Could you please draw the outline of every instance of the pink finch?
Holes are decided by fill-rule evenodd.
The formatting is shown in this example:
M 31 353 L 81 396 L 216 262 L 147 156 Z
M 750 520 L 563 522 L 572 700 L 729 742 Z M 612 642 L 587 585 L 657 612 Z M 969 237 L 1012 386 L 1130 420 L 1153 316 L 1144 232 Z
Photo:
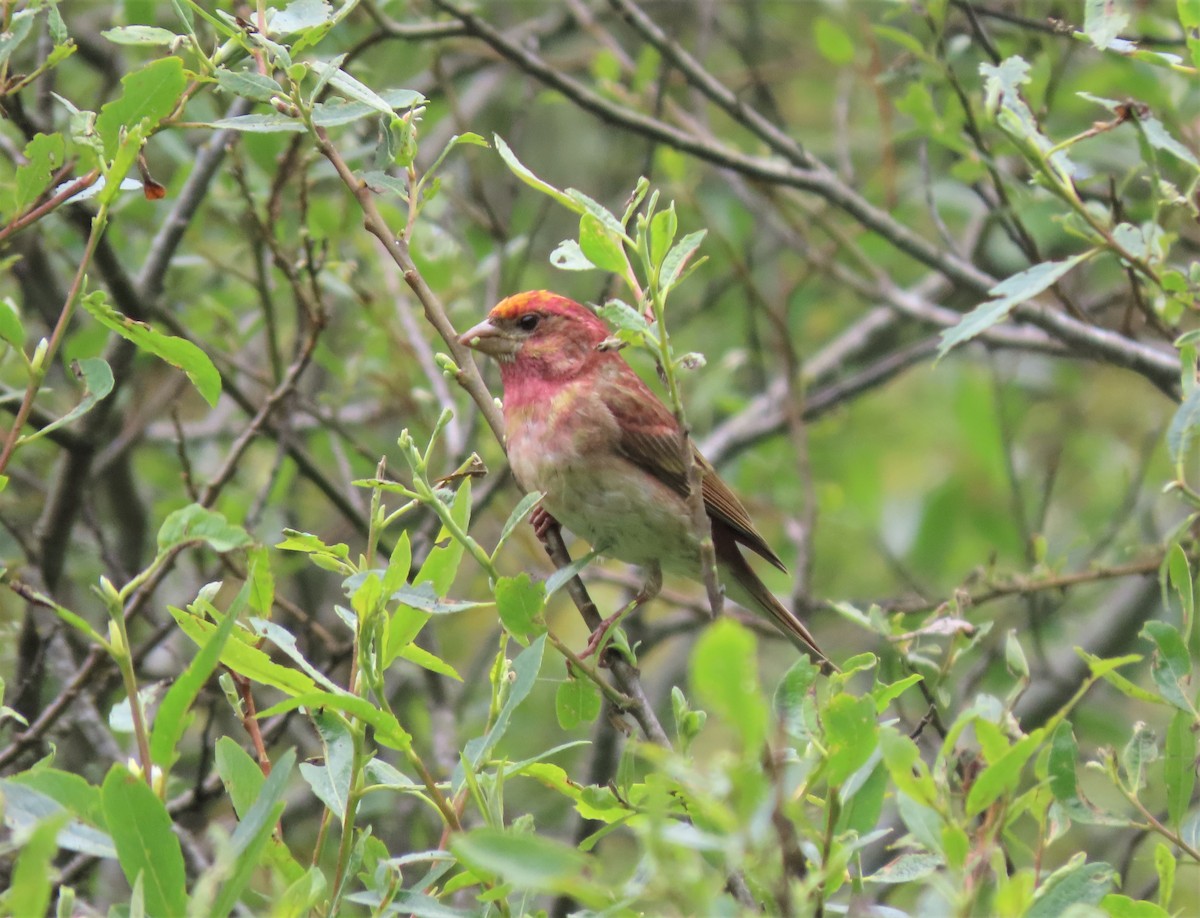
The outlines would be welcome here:
M 507 453 L 516 479 L 524 489 L 543 492 L 542 508 L 601 552 L 645 569 L 646 585 L 635 602 L 642 603 L 657 594 L 663 571 L 702 580 L 700 545 L 689 514 L 685 456 L 676 418 L 614 349 L 601 347 L 610 331 L 598 317 L 577 302 L 543 290 L 512 295 L 497 305 L 483 322 L 461 335 L 459 342 L 498 359 L 503 386 Z M 768 590 L 739 551 L 742 545 L 784 570 L 782 562 L 756 530 L 742 504 L 697 451 L 692 455 L 703 471 L 702 492 L 711 527 L 719 575 L 728 595 L 740 604 L 767 617 L 803 651 L 828 668 L 828 661 L 803 623 Z

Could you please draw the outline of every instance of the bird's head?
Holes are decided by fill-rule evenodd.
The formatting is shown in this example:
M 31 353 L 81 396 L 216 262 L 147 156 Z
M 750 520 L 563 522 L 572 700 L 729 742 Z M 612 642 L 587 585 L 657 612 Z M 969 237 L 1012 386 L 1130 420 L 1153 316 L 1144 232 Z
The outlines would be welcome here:
M 588 309 L 575 301 L 547 291 L 530 291 L 509 296 L 493 308 L 486 319 L 460 336 L 459 342 L 499 360 L 504 381 L 520 376 L 552 380 L 576 376 L 605 355 L 596 348 L 610 333 L 604 323 Z

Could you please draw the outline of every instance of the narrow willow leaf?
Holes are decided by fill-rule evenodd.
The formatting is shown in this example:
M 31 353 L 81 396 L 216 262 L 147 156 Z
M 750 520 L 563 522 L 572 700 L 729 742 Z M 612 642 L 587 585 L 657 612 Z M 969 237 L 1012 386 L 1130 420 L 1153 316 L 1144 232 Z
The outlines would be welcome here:
M 142 879 L 147 912 L 152 915 L 184 915 L 187 911 L 186 873 L 180 842 L 173 832 L 171 818 L 162 802 L 142 777 L 132 774 L 123 764 L 117 763 L 110 768 L 101 789 L 106 820 L 116 848 L 120 866 L 131 886 Z
M 1094 251 L 1088 251 L 1062 261 L 1046 262 L 1034 266 L 1008 278 L 991 289 L 993 299 L 981 304 L 962 318 L 957 325 L 942 331 L 938 349 L 939 359 L 956 346 L 973 338 L 1006 319 L 1013 308 L 1046 290 L 1074 268 L 1092 255 Z
M 82 305 L 100 323 L 135 344 L 138 348 L 154 355 L 179 369 L 183 370 L 210 406 L 215 406 L 221 392 L 221 381 L 220 374 L 207 355 L 196 345 L 186 339 L 162 334 L 146 324 L 126 317 L 109 305 L 102 291 L 96 291 L 83 299 Z

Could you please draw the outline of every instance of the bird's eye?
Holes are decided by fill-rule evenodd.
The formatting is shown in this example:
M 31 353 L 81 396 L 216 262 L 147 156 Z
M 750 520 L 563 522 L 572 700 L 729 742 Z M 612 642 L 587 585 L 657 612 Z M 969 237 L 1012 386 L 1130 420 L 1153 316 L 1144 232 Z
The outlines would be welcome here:
M 527 332 L 532 331 L 538 324 L 540 320 L 540 316 L 535 313 L 530 313 L 522 316 L 518 319 L 517 324 L 520 329 Z

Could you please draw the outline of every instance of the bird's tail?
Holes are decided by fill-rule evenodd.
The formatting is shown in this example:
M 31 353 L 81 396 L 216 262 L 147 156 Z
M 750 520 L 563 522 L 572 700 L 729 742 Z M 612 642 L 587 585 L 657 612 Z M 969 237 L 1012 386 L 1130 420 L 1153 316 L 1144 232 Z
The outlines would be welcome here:
M 822 651 L 807 628 L 794 613 L 780 602 L 757 575 L 736 546 L 730 545 L 731 551 L 721 551 L 720 555 L 725 574 L 724 583 L 727 595 L 736 602 L 750 610 L 765 614 L 784 635 L 788 637 L 797 648 L 814 660 L 826 675 L 836 672 L 837 668 Z

